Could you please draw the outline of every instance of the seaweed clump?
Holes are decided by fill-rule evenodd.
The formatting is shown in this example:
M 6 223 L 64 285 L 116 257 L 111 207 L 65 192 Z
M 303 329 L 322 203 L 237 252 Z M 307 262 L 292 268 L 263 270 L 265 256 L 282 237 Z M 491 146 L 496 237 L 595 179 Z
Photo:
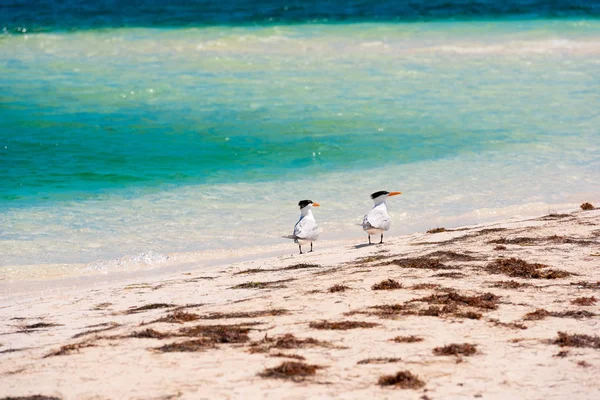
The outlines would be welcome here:
M 558 332 L 558 338 L 552 341 L 552 344 L 558 345 L 562 347 L 575 347 L 582 348 L 586 347 L 591 348 L 600 349 L 600 337 L 583 334 L 570 334 L 563 332 Z
M 341 321 L 337 322 L 323 321 L 318 322 L 310 322 L 309 327 L 314 329 L 325 330 L 346 330 L 360 328 L 370 328 L 380 325 L 375 323 L 360 321 Z
M 342 284 L 336 284 L 332 286 L 327 290 L 331 293 L 342 292 L 343 292 L 351 288 L 347 286 Z
M 446 269 L 457 269 L 454 267 L 445 265 L 437 258 L 432 258 L 425 256 L 421 256 L 423 257 L 405 258 L 395 259 L 385 263 L 382 265 L 394 265 L 398 266 L 402 268 L 423 269 L 441 270 Z
M 437 228 L 431 229 L 426 232 L 426 233 L 430 234 L 434 234 L 448 231 L 443 227 L 439 227 Z
M 423 381 L 417 376 L 413 374 L 409 371 L 400 371 L 393 375 L 384 375 L 379 378 L 378 383 L 381 386 L 391 386 L 403 389 L 419 389 L 425 386 L 425 382 Z
M 132 308 L 129 309 L 125 311 L 125 314 L 132 314 L 140 312 L 148 311 L 149 310 L 165 308 L 170 308 L 175 307 L 175 305 L 166 303 L 151 303 L 153 304 L 148 304 L 143 306 Z
M 411 343 L 420 342 L 424 340 L 423 338 L 412 335 L 408 336 L 398 336 L 390 340 L 397 343 Z
M 285 309 L 270 309 L 266 310 L 247 312 L 238 312 L 224 313 L 216 312 L 218 313 L 213 313 L 200 317 L 202 319 L 218 319 L 241 318 L 253 318 L 269 316 L 277 316 L 289 314 L 289 311 Z
M 392 279 L 387 279 L 383 281 L 376 284 L 372 285 L 371 289 L 374 290 L 393 290 L 402 288 L 402 285 L 398 282 Z
M 592 210 L 596 209 L 595 208 L 591 203 L 587 202 L 580 204 L 580 208 L 585 211 Z
M 307 378 L 307 377 L 315 375 L 317 370 L 323 368 L 322 366 L 308 364 L 301 362 L 287 361 L 282 363 L 278 366 L 273 368 L 267 368 L 258 375 L 264 378 L 273 378 L 297 381 L 301 381 Z
M 177 323 L 181 324 L 181 323 L 193 321 L 197 320 L 200 318 L 198 314 L 181 311 L 176 311 L 171 314 L 156 320 L 154 322 Z
M 575 305 L 584 306 L 591 306 L 595 304 L 598 300 L 593 296 L 591 297 L 580 297 L 575 299 L 571 301 L 571 304 Z
M 477 352 L 476 345 L 471 344 L 467 343 L 461 344 L 452 344 L 441 347 L 437 347 L 433 349 L 433 354 L 437 356 L 457 355 L 458 356 L 469 356 L 473 355 Z
M 311 338 L 306 338 L 302 339 L 288 333 L 280 336 L 273 337 L 269 337 L 266 335 L 262 340 L 250 343 L 250 353 L 264 353 L 273 348 L 280 349 L 295 349 L 309 347 L 330 347 L 330 343 Z
M 517 277 L 535 279 L 558 279 L 567 277 L 571 275 L 569 272 L 555 269 L 540 270 L 548 267 L 548 265 L 537 263 L 529 263 L 521 259 L 515 258 L 507 258 L 509 259 L 499 258 L 487 265 L 485 269 L 490 273 L 495 274 L 504 274 L 513 277 Z
M 243 343 L 249 340 L 248 332 L 252 329 L 250 327 L 241 325 L 200 325 L 193 327 L 183 328 L 179 331 L 182 336 L 202 337 L 213 343 Z
M 51 352 L 45 355 L 43 358 L 48 358 L 48 357 L 68 355 L 75 352 L 79 352 L 80 349 L 90 347 L 95 347 L 94 343 L 84 342 L 77 343 L 66 345 L 61 347 L 57 350 Z
M 525 320 L 541 320 L 547 317 L 570 318 L 579 319 L 586 318 L 590 318 L 596 316 L 596 314 L 585 310 L 572 310 L 560 312 L 551 312 L 544 309 L 538 309 L 534 311 L 526 314 L 523 318 Z
M 393 363 L 401 361 L 401 358 L 383 358 L 379 357 L 381 358 L 370 358 L 361 360 L 357 362 L 358 365 L 371 364 L 380 364 Z
M 295 280 L 292 278 L 287 279 L 279 280 L 275 281 L 259 282 L 248 282 L 236 285 L 230 288 L 233 289 L 257 289 L 280 288 L 285 288 L 286 286 L 282 284 L 288 282 Z
M 156 348 L 154 350 L 162 353 L 169 352 L 193 352 L 202 351 L 208 348 L 214 347 L 214 343 L 212 341 L 204 339 L 195 339 L 182 342 L 169 344 Z

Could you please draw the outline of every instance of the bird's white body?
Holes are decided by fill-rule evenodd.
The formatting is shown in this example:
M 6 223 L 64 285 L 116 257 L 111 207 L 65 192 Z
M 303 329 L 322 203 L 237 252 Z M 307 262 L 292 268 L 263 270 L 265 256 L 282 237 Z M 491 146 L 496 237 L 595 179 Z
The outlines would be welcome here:
M 294 240 L 296 244 L 302 245 L 314 242 L 318 239 L 321 230 L 317 224 L 311 209 L 313 205 L 309 205 L 301 210 L 301 215 L 299 221 L 295 224 L 293 234 Z
M 373 209 L 368 213 L 364 216 L 362 225 L 364 231 L 371 235 L 379 234 L 384 232 L 390 229 L 391 225 L 391 218 L 388 213 L 386 204 L 385 200 L 380 203 L 375 205 Z

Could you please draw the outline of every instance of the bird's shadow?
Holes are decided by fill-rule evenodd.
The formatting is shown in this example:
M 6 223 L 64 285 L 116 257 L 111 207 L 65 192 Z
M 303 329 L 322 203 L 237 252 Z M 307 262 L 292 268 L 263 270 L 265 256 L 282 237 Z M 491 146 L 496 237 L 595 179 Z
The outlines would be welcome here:
M 374 246 L 380 243 L 363 243 L 365 244 L 360 244 L 353 246 L 356 248 L 354 249 L 359 249 L 365 247 L 372 246 Z

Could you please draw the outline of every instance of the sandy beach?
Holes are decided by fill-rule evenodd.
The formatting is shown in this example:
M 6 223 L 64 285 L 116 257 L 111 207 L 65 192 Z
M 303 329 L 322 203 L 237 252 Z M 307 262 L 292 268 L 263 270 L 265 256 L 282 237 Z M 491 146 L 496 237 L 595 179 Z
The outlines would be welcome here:
M 58 292 L 34 292 L 4 301 L 0 309 L 0 398 L 40 395 L 52 399 L 225 399 L 270 398 L 305 399 L 323 398 L 492 399 L 595 399 L 600 397 L 600 318 L 600 210 L 576 212 L 388 238 L 385 244 L 368 246 L 361 237 L 348 244 L 299 255 L 291 245 L 289 255 L 210 267 L 162 272 L 155 276 L 65 289 Z

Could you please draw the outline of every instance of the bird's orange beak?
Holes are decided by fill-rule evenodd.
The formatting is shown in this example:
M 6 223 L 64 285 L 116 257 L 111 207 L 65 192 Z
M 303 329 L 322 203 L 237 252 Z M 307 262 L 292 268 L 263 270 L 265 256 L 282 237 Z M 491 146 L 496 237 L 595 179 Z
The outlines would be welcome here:
M 312 203 L 313 206 L 319 207 L 321 205 L 318 203 Z
M 390 192 L 388 196 L 393 196 L 402 194 L 402 192 Z

